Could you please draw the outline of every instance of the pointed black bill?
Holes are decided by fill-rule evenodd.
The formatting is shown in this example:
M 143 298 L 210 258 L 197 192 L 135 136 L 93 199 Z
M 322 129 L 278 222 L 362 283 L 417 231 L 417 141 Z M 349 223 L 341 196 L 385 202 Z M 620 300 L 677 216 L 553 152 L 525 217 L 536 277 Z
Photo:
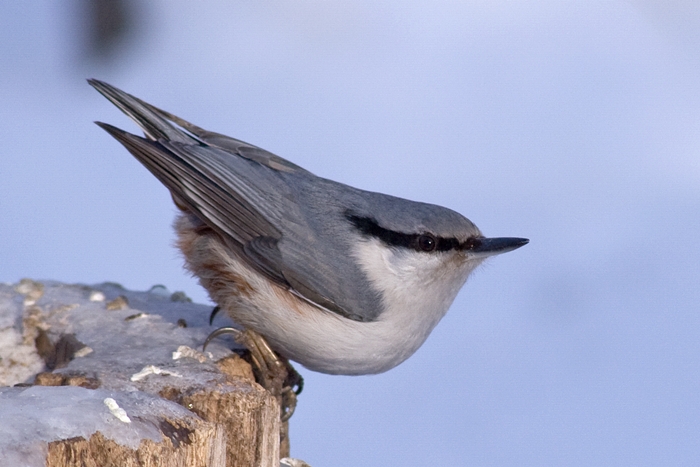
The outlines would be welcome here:
M 491 256 L 511 251 L 521 247 L 528 243 L 530 239 L 520 238 L 515 238 L 503 237 L 501 238 L 478 238 L 473 241 L 473 246 L 469 251 L 479 256 Z

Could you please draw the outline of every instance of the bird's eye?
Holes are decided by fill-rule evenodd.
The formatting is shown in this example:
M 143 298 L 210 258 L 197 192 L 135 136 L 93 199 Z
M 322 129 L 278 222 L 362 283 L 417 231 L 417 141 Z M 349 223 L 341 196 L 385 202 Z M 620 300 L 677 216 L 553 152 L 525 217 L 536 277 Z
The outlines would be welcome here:
M 418 237 L 418 246 L 421 250 L 425 252 L 429 252 L 434 251 L 437 245 L 436 239 L 431 235 L 427 234 L 423 234 Z

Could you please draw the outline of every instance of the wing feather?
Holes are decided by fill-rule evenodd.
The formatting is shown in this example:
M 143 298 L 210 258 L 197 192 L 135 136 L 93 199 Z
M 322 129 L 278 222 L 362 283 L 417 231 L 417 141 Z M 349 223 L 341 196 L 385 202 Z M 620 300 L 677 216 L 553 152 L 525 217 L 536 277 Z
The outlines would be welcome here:
M 146 139 L 103 123 L 97 123 L 119 141 L 170 190 L 176 200 L 213 229 L 255 269 L 307 301 L 351 319 L 369 322 L 379 315 L 379 298 L 349 255 L 339 255 L 334 249 L 339 232 L 324 232 L 325 224 L 317 219 L 327 219 L 331 211 L 313 214 L 304 210 L 298 198 L 309 195 L 300 188 L 310 179 L 321 180 L 290 162 L 262 149 L 232 138 L 207 131 L 142 101 L 105 83 L 91 80 L 91 84 L 129 116 L 145 131 Z M 328 210 L 332 200 L 324 195 L 311 204 Z M 337 219 L 328 225 L 344 225 L 343 219 Z M 297 177 L 291 186 L 288 177 Z M 338 269 L 344 270 L 342 275 L 337 274 Z M 311 183 L 315 188 L 320 183 Z

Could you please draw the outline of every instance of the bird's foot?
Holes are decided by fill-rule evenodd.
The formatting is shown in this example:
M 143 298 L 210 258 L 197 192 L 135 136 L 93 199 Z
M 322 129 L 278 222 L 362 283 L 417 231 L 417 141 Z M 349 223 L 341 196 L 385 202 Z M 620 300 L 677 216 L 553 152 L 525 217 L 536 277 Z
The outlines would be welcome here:
M 248 349 L 252 367 L 256 377 L 256 381 L 279 400 L 281 412 L 281 420 L 286 422 L 292 415 L 296 406 L 297 396 L 303 388 L 303 379 L 286 358 L 281 357 L 271 349 L 264 337 L 252 330 L 241 330 L 231 327 L 223 327 L 216 330 L 209 335 L 204 344 L 204 349 L 215 338 L 225 334 L 232 334 L 235 341 Z

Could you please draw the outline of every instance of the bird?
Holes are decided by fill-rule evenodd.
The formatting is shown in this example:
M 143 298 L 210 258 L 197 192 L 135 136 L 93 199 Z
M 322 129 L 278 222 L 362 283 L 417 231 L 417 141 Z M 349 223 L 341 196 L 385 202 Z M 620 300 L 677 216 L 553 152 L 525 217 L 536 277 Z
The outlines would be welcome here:
M 448 208 L 356 188 L 318 176 L 289 161 L 247 142 L 203 129 L 104 82 L 90 78 L 87 82 L 138 124 L 145 136 L 138 136 L 102 122 L 95 122 L 116 139 L 168 189 L 179 212 L 174 223 L 178 247 L 183 253 L 186 268 L 197 278 L 215 304 L 251 337 L 246 342 L 320 373 L 350 375 L 376 374 L 387 371 L 412 356 L 443 317 L 471 273 L 488 257 L 518 249 L 530 240 L 512 237 L 486 238 L 471 220 Z

